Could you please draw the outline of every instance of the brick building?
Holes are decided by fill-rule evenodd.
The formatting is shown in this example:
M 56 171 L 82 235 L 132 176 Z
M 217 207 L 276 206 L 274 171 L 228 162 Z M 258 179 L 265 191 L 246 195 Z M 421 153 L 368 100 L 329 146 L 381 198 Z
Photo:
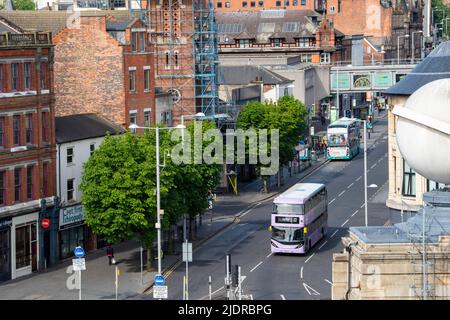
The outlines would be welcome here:
M 55 259 L 51 255 L 51 249 L 55 244 L 55 228 L 53 224 L 55 196 L 55 177 L 56 159 L 54 117 L 53 62 L 54 50 L 50 33 L 23 33 L 19 27 L 5 27 L 0 24 L 0 32 L 13 30 L 13 32 L 0 33 L 0 280 L 13 279 L 43 268 L 46 263 L 50 264 Z M 40 226 L 43 218 L 50 218 L 50 226 L 47 230 Z
M 0 16 L 14 24 L 28 30 L 53 31 L 55 48 L 55 90 L 56 116 L 63 116 L 84 113 L 96 113 L 117 124 L 128 127 L 131 122 L 142 126 L 155 123 L 155 90 L 153 49 L 149 41 L 147 30 L 144 23 L 124 10 L 103 11 L 59 12 L 48 11 L 44 12 L 1 12 Z
M 278 9 L 293 10 L 315 10 L 321 13 L 325 8 L 326 0 L 214 0 L 215 8 L 217 12 L 225 12 L 241 10 L 242 11 L 253 11 Z

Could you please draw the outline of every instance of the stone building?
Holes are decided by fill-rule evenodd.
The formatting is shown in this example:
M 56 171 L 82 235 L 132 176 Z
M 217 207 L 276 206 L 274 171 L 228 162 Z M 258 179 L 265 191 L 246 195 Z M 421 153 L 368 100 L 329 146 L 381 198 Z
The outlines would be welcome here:
M 389 170 L 389 193 L 386 205 L 397 213 L 390 214 L 393 221 L 399 221 L 400 217 L 400 211 L 417 211 L 423 205 L 423 194 L 428 191 L 442 187 L 442 186 L 419 175 L 403 160 L 398 148 L 396 138 L 396 117 L 392 113 L 394 106 L 403 107 L 409 97 L 419 88 L 428 83 L 438 79 L 449 78 L 450 66 L 450 42 L 444 42 L 431 53 L 402 80 L 388 90 L 384 92 L 388 97 L 388 105 L 389 109 L 388 120 L 388 148 Z
M 0 280 L 13 279 L 44 268 L 46 264 L 51 264 L 56 259 L 51 253 L 56 243 L 54 236 L 56 231 L 53 222 L 55 211 L 55 179 L 56 159 L 54 117 L 55 117 L 53 77 L 54 57 L 54 48 L 50 33 L 27 33 L 16 26 L 5 27 L 0 23 L 0 31 L 14 31 L 0 33 Z M 50 219 L 46 227 L 41 225 L 43 219 Z

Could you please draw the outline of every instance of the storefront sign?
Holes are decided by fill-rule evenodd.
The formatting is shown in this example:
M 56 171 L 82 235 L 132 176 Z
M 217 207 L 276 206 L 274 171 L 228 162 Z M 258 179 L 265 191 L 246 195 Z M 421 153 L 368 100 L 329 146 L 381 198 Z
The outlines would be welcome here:
M 5 219 L 0 219 L 0 229 L 5 228 L 7 228 L 11 227 L 12 223 L 12 219 L 11 218 L 7 218 Z
M 64 228 L 72 227 L 78 225 L 83 224 L 84 220 L 83 210 L 82 209 L 82 205 L 78 205 L 73 207 L 61 208 L 60 210 L 59 221 L 59 225 L 60 229 L 66 229 Z
M 393 84 L 393 77 L 391 73 L 387 72 L 383 73 L 375 73 L 373 76 L 373 88 L 380 89 L 385 89 L 391 87 Z
M 339 75 L 337 74 L 331 74 L 331 89 L 333 90 L 337 90 L 339 83 L 339 90 L 350 90 L 350 84 L 351 82 L 349 73 L 339 73 Z

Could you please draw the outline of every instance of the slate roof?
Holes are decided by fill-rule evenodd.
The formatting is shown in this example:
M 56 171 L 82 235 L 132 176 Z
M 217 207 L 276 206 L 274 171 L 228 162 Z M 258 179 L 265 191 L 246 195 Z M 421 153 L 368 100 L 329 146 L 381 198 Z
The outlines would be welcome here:
M 247 65 L 243 66 L 218 66 L 218 81 L 219 85 L 247 85 L 255 81 L 262 78 L 262 83 L 271 85 L 291 83 L 293 80 L 288 79 L 282 76 L 263 67 Z
M 421 87 L 433 81 L 446 78 L 450 78 L 450 40 L 442 43 L 436 48 L 402 80 L 385 91 L 384 93 L 388 95 L 411 95 Z
M 72 115 L 55 118 L 56 134 L 56 143 L 64 143 L 105 136 L 108 132 L 113 135 L 121 133 L 125 131 L 123 128 L 95 114 L 80 114 L 76 115 Z

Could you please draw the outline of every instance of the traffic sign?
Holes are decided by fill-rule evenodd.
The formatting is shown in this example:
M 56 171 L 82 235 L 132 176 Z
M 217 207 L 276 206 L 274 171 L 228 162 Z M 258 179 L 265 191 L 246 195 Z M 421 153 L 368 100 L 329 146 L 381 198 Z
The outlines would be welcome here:
M 182 245 L 182 261 L 187 262 L 192 262 L 192 243 L 184 242 Z
M 50 224 L 50 219 L 46 218 L 45 218 L 41 220 L 41 224 L 42 228 L 47 229 L 49 228 Z
M 78 258 L 76 259 L 72 259 L 73 265 L 73 271 L 79 271 L 86 270 L 85 258 Z
M 163 275 L 156 275 L 154 278 L 154 282 L 156 286 L 163 286 L 164 282 L 165 284 L 165 279 Z
M 155 286 L 153 289 L 153 298 L 156 299 L 167 299 L 168 297 L 168 287 L 166 286 Z
M 74 251 L 74 255 L 78 258 L 82 258 L 85 254 L 83 248 L 79 246 L 77 247 L 76 247 Z

